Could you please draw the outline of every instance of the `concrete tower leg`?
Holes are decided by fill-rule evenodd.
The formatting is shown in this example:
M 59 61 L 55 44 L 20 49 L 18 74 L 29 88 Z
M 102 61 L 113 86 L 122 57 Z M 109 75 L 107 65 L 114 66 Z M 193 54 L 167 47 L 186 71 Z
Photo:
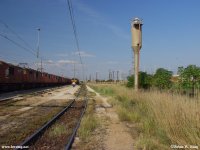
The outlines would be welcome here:
M 134 50 L 134 87 L 135 91 L 138 91 L 139 85 L 139 50 Z

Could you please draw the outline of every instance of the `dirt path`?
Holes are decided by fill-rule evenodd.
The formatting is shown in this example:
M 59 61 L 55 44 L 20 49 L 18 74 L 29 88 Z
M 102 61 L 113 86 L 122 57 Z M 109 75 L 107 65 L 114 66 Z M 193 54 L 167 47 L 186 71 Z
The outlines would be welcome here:
M 104 97 L 99 94 L 89 87 L 87 87 L 89 91 L 96 93 L 95 100 L 98 100 L 98 104 L 96 107 L 96 112 L 98 116 L 104 120 L 104 118 L 107 118 L 106 126 L 106 130 L 105 134 L 103 138 L 103 149 L 108 150 L 133 150 L 134 148 L 133 144 L 134 142 L 133 138 L 131 136 L 128 132 L 129 132 L 128 128 L 121 122 L 120 121 L 116 112 L 115 108 L 114 108 L 107 102 L 107 98 Z

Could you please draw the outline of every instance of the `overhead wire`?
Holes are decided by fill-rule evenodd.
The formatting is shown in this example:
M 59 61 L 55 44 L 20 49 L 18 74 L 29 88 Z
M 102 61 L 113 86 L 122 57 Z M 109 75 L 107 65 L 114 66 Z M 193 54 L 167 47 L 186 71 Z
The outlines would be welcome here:
M 0 21 L 1 25 L 2 24 L 10 31 L 15 35 L 16 35 L 16 37 L 22 41 L 23 41 L 23 42 L 26 46 L 23 45 L 8 37 L 7 35 L 0 33 L 0 36 L 9 41 L 15 45 L 32 54 L 37 57 L 37 54 L 33 48 L 18 34 L 7 24 L 1 20 Z M 72 22 L 73 31 L 75 39 L 75 42 L 77 47 L 78 53 L 80 60 L 80 64 L 82 64 L 83 74 L 84 77 L 84 72 L 83 63 L 81 55 L 79 43 L 78 36 L 76 28 L 76 25 L 74 17 L 72 2 L 69 0 L 67 0 L 67 2 L 70 14 L 71 24 Z M 39 57 L 43 60 L 49 60 L 43 57 Z
M 33 52 L 34 52 L 34 49 L 29 45 L 31 44 L 29 44 L 18 34 L 7 24 L 1 20 L 0 21 L 1 25 L 2 24 L 15 35 L 16 35 L 17 38 L 24 42 L 25 45 Z
M 76 27 L 75 21 L 74 17 L 73 10 L 72 2 L 69 0 L 67 0 L 69 12 L 70 12 L 70 17 L 73 29 L 73 31 L 74 35 L 77 48 L 80 60 L 80 63 L 83 64 L 81 56 L 79 44 L 77 32 Z
M 35 53 L 29 49 L 23 46 L 10 38 L 9 38 L 5 35 L 1 33 L 0 32 L 0 36 L 6 39 L 17 46 L 23 49 L 24 49 L 24 50 L 29 52 L 35 56 L 36 56 L 36 53 Z
M 29 45 L 31 44 L 27 44 L 29 43 L 25 41 L 20 35 L 15 32 L 17 31 L 13 31 L 15 30 L 11 28 L 8 24 L 1 20 L 0 19 L 0 23 L 3 25 L 19 39 L 26 45 L 26 47 L 23 45 L 8 37 L 7 35 L 0 33 L 0 36 L 11 42 L 15 45 L 29 52 L 35 56 L 37 57 L 38 56 L 36 51 Z M 42 57 L 44 56 L 41 56 L 37 58 L 44 60 L 48 60 L 49 59 Z
M 84 81 L 84 75 L 85 77 L 84 73 L 85 71 L 84 70 L 84 66 L 81 55 L 79 43 L 77 31 L 76 26 L 74 14 L 73 7 L 71 0 L 67 0 L 68 7 L 71 21 L 74 35 L 75 39 L 75 42 L 77 47 L 78 53 L 80 60 L 80 64 L 82 65 L 83 79 Z

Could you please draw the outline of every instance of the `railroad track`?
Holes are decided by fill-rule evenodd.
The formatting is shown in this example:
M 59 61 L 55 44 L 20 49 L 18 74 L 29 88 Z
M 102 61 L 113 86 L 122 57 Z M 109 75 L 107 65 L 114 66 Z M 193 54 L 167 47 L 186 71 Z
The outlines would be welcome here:
M 20 147 L 29 147 L 29 149 L 70 149 L 79 126 L 84 113 L 87 106 L 87 93 L 85 85 L 82 85 L 79 91 L 78 92 L 76 99 L 72 100 L 67 106 L 54 117 L 39 129 L 33 134 L 20 144 Z

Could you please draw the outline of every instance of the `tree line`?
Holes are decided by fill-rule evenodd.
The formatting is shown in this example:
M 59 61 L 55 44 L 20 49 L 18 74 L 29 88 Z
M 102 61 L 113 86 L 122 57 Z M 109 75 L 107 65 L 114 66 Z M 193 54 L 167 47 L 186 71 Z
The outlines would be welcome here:
M 163 68 L 158 68 L 155 73 L 156 74 L 149 74 L 145 72 L 139 72 L 139 88 L 144 89 L 156 88 L 160 90 L 170 90 L 179 92 L 183 92 L 189 91 L 190 93 L 194 93 L 195 89 L 199 89 L 200 87 L 200 67 L 199 67 L 195 65 L 189 65 L 186 67 L 178 67 L 178 71 L 177 76 L 173 76 L 173 72 Z M 128 81 L 127 83 L 127 87 L 133 87 L 134 83 L 134 75 L 127 77 Z

